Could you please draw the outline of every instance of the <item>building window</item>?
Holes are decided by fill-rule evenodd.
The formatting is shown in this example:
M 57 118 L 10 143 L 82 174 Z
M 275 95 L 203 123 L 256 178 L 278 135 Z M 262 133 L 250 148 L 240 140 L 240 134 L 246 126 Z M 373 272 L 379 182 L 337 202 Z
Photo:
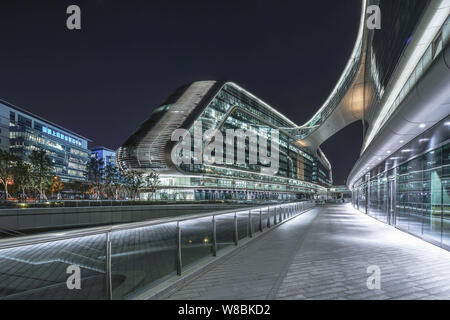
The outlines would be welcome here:
M 42 124 L 39 123 L 35 121 L 34 124 L 34 129 L 41 131 L 43 130 L 43 128 Z
M 21 115 L 19 115 L 18 118 L 18 123 L 21 125 L 31 128 L 32 126 L 32 120 L 28 118 Z

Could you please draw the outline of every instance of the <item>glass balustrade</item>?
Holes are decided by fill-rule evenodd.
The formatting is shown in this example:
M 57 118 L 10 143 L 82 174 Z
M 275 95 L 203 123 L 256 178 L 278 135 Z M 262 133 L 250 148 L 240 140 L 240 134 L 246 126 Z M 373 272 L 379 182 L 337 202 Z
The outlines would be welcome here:
M 224 212 L 219 214 L 203 214 L 187 217 L 167 218 L 162 220 L 73 231 L 65 233 L 7 239 L 0 241 L 0 299 L 133 299 L 182 274 L 221 254 L 225 248 L 233 248 L 241 241 L 300 213 L 313 206 L 314 202 L 281 204 L 245 210 Z

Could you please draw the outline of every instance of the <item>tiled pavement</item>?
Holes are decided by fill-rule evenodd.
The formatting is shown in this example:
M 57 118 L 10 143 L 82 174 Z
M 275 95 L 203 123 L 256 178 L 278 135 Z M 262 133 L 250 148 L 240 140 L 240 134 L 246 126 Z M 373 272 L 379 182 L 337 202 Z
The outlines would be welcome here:
M 267 233 L 224 261 L 219 263 L 171 295 L 169 299 L 450 299 L 450 253 L 362 214 L 347 204 L 317 207 Z M 381 273 L 381 289 L 369 290 L 366 283 L 369 276 L 366 269 L 370 266 L 379 266 Z

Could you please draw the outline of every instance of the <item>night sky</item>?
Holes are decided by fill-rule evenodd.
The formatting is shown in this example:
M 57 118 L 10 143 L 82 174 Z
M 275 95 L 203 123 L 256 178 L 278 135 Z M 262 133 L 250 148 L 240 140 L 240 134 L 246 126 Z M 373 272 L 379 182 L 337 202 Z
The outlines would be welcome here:
M 0 97 L 93 140 L 92 146 L 101 145 L 115 149 L 179 86 L 197 80 L 229 80 L 235 82 L 271 105 L 298 124 L 302 124 L 311 118 L 328 96 L 343 70 L 353 47 L 358 28 L 361 6 L 361 0 L 317 1 L 192 0 L 134 1 L 3 1 L 0 5 Z M 334 184 L 343 184 L 345 178 L 358 156 L 361 144 L 361 125 L 358 123 L 348 127 L 326 142 L 322 147 L 333 166 Z M 82 31 L 71 31 L 66 28 L 66 7 L 72 4 L 80 5 L 82 13 Z

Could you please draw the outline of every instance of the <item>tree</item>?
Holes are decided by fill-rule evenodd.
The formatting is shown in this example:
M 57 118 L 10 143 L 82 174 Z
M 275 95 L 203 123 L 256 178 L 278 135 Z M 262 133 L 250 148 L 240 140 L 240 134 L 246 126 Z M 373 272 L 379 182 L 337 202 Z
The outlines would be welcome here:
M 120 171 L 117 169 L 118 168 L 110 163 L 109 163 L 105 166 L 104 175 L 104 184 L 105 188 L 110 195 L 110 196 L 116 200 L 117 200 L 119 195 L 119 191 L 123 182 Z
M 76 193 L 80 195 L 81 198 L 83 198 L 85 193 L 87 193 L 88 192 L 90 187 L 89 186 L 86 182 L 78 180 L 74 180 L 68 182 L 64 184 L 65 189 L 71 191 L 72 193 Z
M 2 150 L 0 150 L 0 183 L 4 186 L 5 198 L 7 202 L 9 197 L 8 188 L 8 183 L 12 183 L 13 180 L 14 168 L 16 161 L 17 163 L 18 157 L 14 155 L 9 152 Z
M 32 170 L 30 164 L 27 163 L 20 159 L 17 160 L 14 170 L 14 183 L 17 189 L 18 193 L 20 192 L 21 194 L 20 198 L 25 200 L 27 197 L 26 193 L 26 189 L 30 188 L 32 185 Z
M 138 193 L 140 188 L 144 187 L 144 183 L 143 174 L 137 171 L 133 170 L 128 170 L 130 171 L 126 171 L 124 175 L 125 175 L 127 182 L 127 184 L 130 190 L 131 196 L 134 199 Z
M 127 177 L 126 171 L 120 170 L 117 171 L 118 176 L 117 181 L 117 191 L 118 195 L 121 195 L 123 199 L 124 198 L 126 197 L 127 193 L 130 193 L 129 180 L 128 175 Z
M 153 196 L 153 200 L 154 200 L 156 196 L 156 192 L 160 184 L 159 174 L 153 171 L 152 171 L 146 176 L 145 180 L 147 184 L 147 187 L 152 194 Z
M 46 151 L 41 149 L 42 150 L 33 150 L 29 158 L 31 166 L 32 180 L 33 187 L 38 191 L 40 201 L 47 198 L 45 194 L 45 190 L 51 183 L 53 175 L 53 166 L 50 158 L 46 155 Z
M 50 190 L 52 194 L 57 193 L 57 198 L 59 201 L 60 197 L 60 192 L 64 189 L 64 185 L 62 181 L 60 180 L 58 176 L 54 176 L 52 182 L 50 189 Z
M 92 157 L 88 163 L 87 166 L 86 178 L 92 190 L 96 195 L 97 200 L 101 198 L 100 197 L 103 187 L 102 189 L 103 177 L 103 170 L 104 162 L 102 158 L 99 159 Z

